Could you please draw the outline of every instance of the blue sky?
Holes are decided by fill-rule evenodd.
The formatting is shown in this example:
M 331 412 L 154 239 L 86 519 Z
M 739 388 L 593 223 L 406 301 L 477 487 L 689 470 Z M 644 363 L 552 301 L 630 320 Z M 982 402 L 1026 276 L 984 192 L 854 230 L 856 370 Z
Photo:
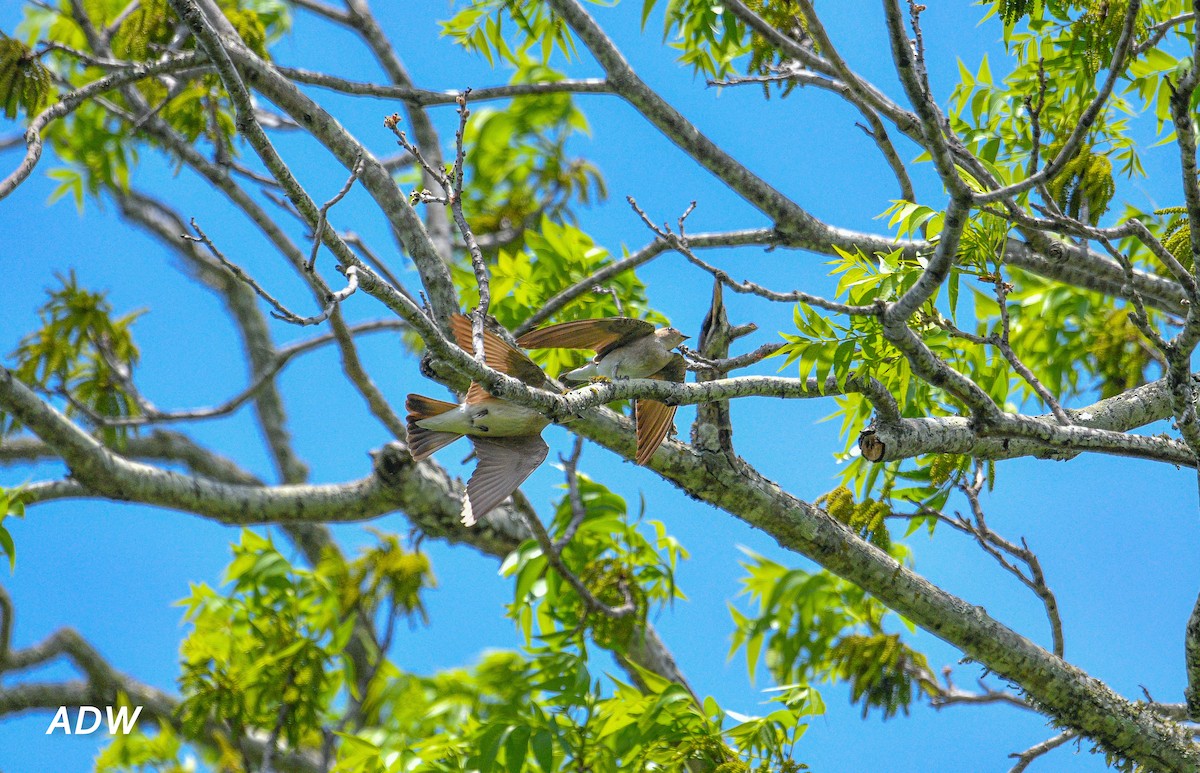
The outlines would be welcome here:
M 1194 476 L 1147 462 L 1085 456 L 1069 463 L 1020 460 L 1000 464 L 996 490 L 985 501 L 993 528 L 1010 537 L 1027 537 L 1063 607 L 1067 658 L 1129 697 L 1181 701 L 1183 626 L 1200 586 Z M 186 514 L 112 503 L 68 502 L 35 508 L 11 529 L 19 550 L 16 572 L 0 576 L 16 603 L 15 647 L 29 646 L 65 624 L 77 628 L 115 667 L 163 689 L 175 688 L 182 598 L 191 580 L 217 584 L 238 532 Z M 74 268 L 84 286 L 107 290 L 116 311 L 147 310 L 134 329 L 143 354 L 139 377 L 143 391 L 162 408 L 216 404 L 245 384 L 235 336 L 215 298 L 183 277 L 170 253 L 91 202 L 82 218 L 67 200 L 46 208 L 54 159 L 46 157 L 31 179 L 0 206 L 0 276 L 4 277 L 0 351 L 7 354 L 36 322 L 34 312 L 55 273 Z M 661 19 L 639 29 L 640 3 L 628 0 L 616 9 L 589 6 L 643 77 L 714 140 L 814 214 L 842 227 L 880 230 L 876 217 L 896 195 L 895 184 L 868 137 L 853 126 L 857 113 L 826 94 L 807 89 L 765 102 L 759 88 L 713 90 L 676 65 L 661 43 Z M 767 696 L 749 682 L 742 656 L 728 660 L 729 602 L 737 595 L 741 545 L 790 565 L 811 566 L 724 513 L 689 499 L 648 472 L 595 447 L 586 448 L 581 467 L 666 524 L 692 554 L 677 578 L 688 598 L 654 621 L 698 693 L 715 695 L 727 709 L 756 714 Z M 1006 707 L 915 708 L 909 718 L 862 721 L 843 688 L 822 686 L 829 713 L 817 719 L 796 754 L 816 770 L 882 769 L 900 771 L 1008 769 L 1007 755 L 1055 734 L 1039 716 Z M 762 217 L 712 179 L 614 97 L 579 97 L 594 131 L 572 147 L 599 165 L 611 192 L 607 204 L 580 212 L 581 224 L 611 251 L 648 243 L 646 228 L 623 202 L 631 194 L 655 220 L 672 220 L 696 199 L 689 229 L 703 231 L 764 226 Z M 468 550 L 426 541 L 440 586 L 427 597 L 432 625 L 403 633 L 393 654 L 400 667 L 419 672 L 469 664 L 485 649 L 518 647 L 521 639 L 501 611 L 512 594 L 493 561 Z M 280 380 L 299 454 L 312 468 L 314 481 L 344 481 L 368 472 L 367 451 L 389 440 L 341 378 L 335 353 L 327 348 L 294 362 Z M 836 485 L 834 453 L 844 447 L 830 403 L 749 399 L 734 403 L 735 446 L 741 454 L 794 494 L 810 500 Z M 916 570 L 1039 643 L 1049 643 L 1041 605 L 962 537 L 944 530 L 911 538 Z M 146 152 L 134 184 L 166 193 L 238 261 L 294 307 L 306 308 L 307 293 L 254 231 L 191 175 Z M 375 3 L 416 83 L 429 89 L 493 85 L 509 77 L 438 39 L 436 21 L 450 16 L 447 2 L 411 2 L 401 12 Z M 984 9 L 964 3 L 933 4 L 923 17 L 934 89 L 945 98 L 957 78 L 956 56 L 973 67 L 986 51 L 998 76 L 1004 69 L 996 25 L 976 26 Z M 49 714 L 0 721 L 0 769 L 7 773 L 86 770 L 102 739 L 44 736 Z M 868 78 L 898 96 L 877 3 L 821 3 L 830 33 L 846 58 Z M 653 304 L 686 333 L 695 335 L 708 304 L 710 280 L 672 253 L 640 270 Z M 739 248 L 709 253 L 727 271 L 779 289 L 832 290 L 820 255 Z M 301 13 L 294 34 L 274 49 L 277 60 L 359 78 L 383 80 L 356 40 L 324 31 Z M 441 396 L 388 334 L 363 339 L 363 356 L 376 382 L 397 406 L 410 390 Z M 248 414 L 185 429 L 266 478 L 271 468 Z M 380 156 L 396 150 L 380 120 L 398 104 L 313 92 Z M 1146 151 L 1148 179 L 1122 185 L 1121 195 L 1142 208 L 1175 202 L 1178 172 L 1169 147 Z M 317 199 L 338 189 L 345 175 L 300 137 L 286 137 L 279 147 Z M 396 267 L 405 267 L 366 197 L 356 190 L 332 213 L 334 224 L 363 233 Z M 773 339 L 790 324 L 791 309 L 728 298 L 733 322 L 756 321 L 760 329 L 741 351 Z M 559 495 L 560 473 L 547 464 L 523 488 L 543 513 Z M 1086 743 L 1080 755 L 1065 747 L 1041 763 L 1044 770 L 1102 770 Z M 936 667 L 958 662 L 958 652 L 921 632 L 912 639 Z M 54 465 L 0 469 L 0 483 L 9 485 L 61 474 Z M 916 169 L 919 196 L 926 204 L 941 201 L 940 189 L 926 164 Z M 383 309 L 360 293 L 344 309 L 355 320 L 383 317 Z M 340 526 L 336 533 L 349 547 L 366 541 L 362 526 Z M 0 4 L 0 30 L 13 31 L 19 3 Z M 444 138 L 452 138 L 453 108 L 433 111 Z M 564 429 L 546 432 L 553 454 L 570 450 Z M 278 323 L 273 331 L 281 343 L 313 335 Z M 566 70 L 580 77 L 600 72 L 586 56 Z M 395 514 L 371 525 L 405 533 L 407 521 Z M 467 452 L 456 445 L 437 457 L 453 469 Z M 70 670 L 58 666 L 30 675 L 37 679 L 65 679 Z M 970 687 L 981 668 L 958 667 L 957 682 Z M 0 152 L 0 169 L 16 165 L 19 152 Z M 678 425 L 685 434 L 694 410 L 684 407 Z

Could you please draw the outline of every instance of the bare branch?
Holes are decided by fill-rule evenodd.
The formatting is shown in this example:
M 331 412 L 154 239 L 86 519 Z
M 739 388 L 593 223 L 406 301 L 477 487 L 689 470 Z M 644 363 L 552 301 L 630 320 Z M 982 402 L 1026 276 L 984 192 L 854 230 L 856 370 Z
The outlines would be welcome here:
M 332 6 L 319 0 L 288 0 L 294 5 L 330 21 L 341 24 L 349 24 L 351 18 L 351 14 L 334 6 Z
M 456 90 L 438 91 L 399 85 L 378 84 L 354 81 L 319 72 L 289 67 L 279 67 L 278 71 L 293 81 L 329 89 L 346 94 L 398 99 L 417 107 L 424 107 L 455 104 L 466 92 Z M 534 83 L 520 83 L 498 86 L 470 89 L 471 101 L 476 102 L 507 99 L 523 96 L 564 93 L 593 94 L 612 94 L 612 89 L 605 79 L 566 79 Z
M 1022 773 L 1038 757 L 1078 737 L 1078 733 L 1071 731 L 1066 731 L 1031 747 L 1023 752 L 1010 754 L 1010 757 L 1016 758 L 1018 762 L 1010 769 L 1009 773 Z
M 833 230 L 731 157 L 642 81 L 610 39 L 576 0 L 548 0 L 549 5 L 576 33 L 603 67 L 615 92 L 628 101 L 651 123 L 698 163 L 773 220 L 777 228 L 795 245 L 828 249 L 828 244 L 837 239 Z M 895 246 L 888 241 L 867 237 L 864 241 L 866 251 L 891 251 Z
M 972 194 L 955 167 L 954 153 L 944 130 L 945 121 L 931 93 L 923 66 L 917 59 L 913 46 L 906 34 L 898 0 L 884 0 L 884 10 L 894 63 L 905 92 L 919 119 L 924 140 L 923 145 L 929 151 L 937 170 L 938 176 L 950 192 L 952 209 L 956 200 L 961 204 L 970 200 Z
M 586 516 L 586 510 L 580 494 L 577 470 L 583 447 L 583 436 L 576 436 L 571 454 L 567 457 L 559 456 L 564 472 L 572 514 L 571 520 L 560 536 L 554 543 L 554 548 L 560 552 L 572 539 Z
M 638 251 L 606 265 L 552 297 L 512 332 L 518 336 L 533 329 L 549 319 L 573 300 L 589 292 L 597 285 L 603 285 L 609 280 L 628 270 L 632 270 L 650 261 L 670 249 L 669 244 L 657 239 Z M 752 229 L 725 233 L 705 233 L 688 236 L 689 246 L 694 249 L 754 245 L 771 246 L 777 242 L 777 234 L 771 229 Z
M 957 530 L 972 536 L 981 548 L 993 558 L 1006 570 L 1037 595 L 1044 607 L 1050 625 L 1053 650 L 1057 656 L 1063 657 L 1064 645 L 1062 623 L 1056 598 L 1046 582 L 1039 560 L 1023 538 L 1020 546 L 1006 540 L 988 527 L 980 498 L 981 493 L 986 483 L 983 462 L 977 460 L 972 480 L 961 480 L 955 487 L 967 497 L 974 521 L 958 516 L 951 518 L 940 512 L 922 507 L 917 515 L 931 516 Z M 1009 557 L 1026 565 L 1028 574 L 1010 561 Z
M 1050 409 L 1057 420 L 1064 425 L 1072 424 L 1071 420 L 1057 399 L 1021 360 L 1012 348 L 1010 341 L 1010 317 L 1007 305 L 1007 295 L 1009 287 L 1005 282 L 998 270 L 993 282 L 1000 316 L 1001 326 L 998 335 L 992 337 L 992 340 L 1013 369 L 1018 373 Z
M 358 289 L 357 266 L 352 265 L 345 270 L 348 283 L 345 289 L 328 295 L 326 306 L 318 315 L 303 317 L 289 310 L 242 269 L 223 255 L 193 219 L 189 223 L 198 236 L 182 235 L 185 239 L 197 241 L 203 244 L 220 263 L 242 281 L 248 284 L 258 295 L 269 303 L 274 309 L 272 316 L 283 321 L 302 326 L 309 326 L 319 324 L 329 318 L 335 307 Z
M 323 204 L 318 211 L 318 218 L 314 230 L 314 237 L 309 259 L 305 266 L 306 270 L 311 272 L 314 268 L 319 248 L 322 242 L 321 237 L 327 223 L 328 211 L 349 193 L 354 183 L 358 178 L 362 168 L 362 161 L 361 159 L 354 164 L 350 175 L 346 182 L 335 196 Z
M 257 373 L 250 384 L 235 395 L 214 407 L 171 411 L 152 410 L 136 416 L 122 417 L 88 416 L 97 425 L 109 427 L 130 426 L 141 426 L 205 420 L 230 415 L 252 400 L 257 398 L 263 387 L 282 371 L 291 360 L 299 355 L 336 341 L 338 337 L 334 332 L 280 348 L 269 367 Z M 386 319 L 346 326 L 346 332 L 352 336 L 364 333 L 383 331 L 401 331 L 406 328 L 405 323 L 399 320 Z M 0 445 L 0 461 L 4 461 L 2 450 L 4 446 Z
M 598 599 L 584 583 L 563 562 L 560 552 L 555 546 L 540 519 L 530 515 L 526 521 L 549 564 L 574 590 L 589 610 L 617 620 L 634 613 L 636 608 L 632 595 L 628 588 L 624 589 L 625 601 L 617 607 L 611 607 Z
M 1003 459 L 1029 456 L 1067 460 L 1084 451 L 1094 450 L 1117 455 L 1134 456 L 1188 466 L 1194 466 L 1193 456 L 1187 446 L 1171 438 L 1128 434 L 1132 430 L 1172 416 L 1171 392 L 1166 379 L 1161 379 L 1079 409 L 1066 409 L 1074 426 L 1062 427 L 1052 415 L 1020 418 L 1006 414 L 998 420 L 1001 424 L 984 432 L 969 419 L 964 417 L 906 418 L 893 422 L 880 422 L 860 436 L 860 447 L 865 457 L 876 463 L 932 453 L 953 453 L 988 459 Z M 1012 431 L 1017 423 L 1021 425 L 1019 433 Z

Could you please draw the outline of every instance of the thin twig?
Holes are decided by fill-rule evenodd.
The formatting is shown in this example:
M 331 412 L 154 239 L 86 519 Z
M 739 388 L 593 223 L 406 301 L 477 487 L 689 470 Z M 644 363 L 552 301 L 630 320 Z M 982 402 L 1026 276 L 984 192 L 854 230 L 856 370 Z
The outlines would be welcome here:
M 470 111 L 467 106 L 467 99 L 472 90 L 468 88 L 457 98 L 459 122 L 455 137 L 456 156 L 452 171 L 450 200 L 453 218 L 468 249 L 477 286 L 479 297 L 473 320 L 473 348 L 476 359 L 484 363 L 484 326 L 490 307 L 490 279 L 486 262 L 465 215 L 462 203 L 465 160 L 464 137 Z
M 306 271 L 313 272 L 318 252 L 323 240 L 323 235 L 327 222 L 327 217 L 329 210 L 347 195 L 360 175 L 363 167 L 361 156 L 354 165 L 350 175 L 344 185 L 335 196 L 323 204 L 318 211 L 318 216 L 314 231 L 313 242 L 308 260 L 304 267 Z
M 301 326 L 308 326 L 318 324 L 328 319 L 334 308 L 358 289 L 358 267 L 353 265 L 343 269 L 347 280 L 347 286 L 342 290 L 329 293 L 326 299 L 326 306 L 319 314 L 309 317 L 303 317 L 292 312 L 276 299 L 242 269 L 223 255 L 197 224 L 194 218 L 189 223 L 198 236 L 183 234 L 182 238 L 192 241 L 202 243 L 217 260 L 240 280 L 244 282 L 273 307 L 272 316 L 278 319 Z
M 920 508 L 917 515 L 931 517 L 956 530 L 974 537 L 978 545 L 994 559 L 1003 568 L 1033 592 L 1043 604 L 1051 630 L 1052 648 L 1055 654 L 1062 658 L 1064 651 L 1064 638 L 1061 617 L 1055 594 L 1049 587 L 1039 560 L 1023 537 L 1019 546 L 992 531 L 987 523 L 980 496 L 986 482 L 983 461 L 978 461 L 971 481 L 962 480 L 955 486 L 968 500 L 973 520 L 956 513 L 954 517 L 927 507 Z M 1026 565 L 1028 574 L 1011 561 L 1009 557 Z
M 783 342 L 774 342 L 765 344 L 750 352 L 738 356 L 720 359 L 708 359 L 693 349 L 680 345 L 679 350 L 689 361 L 689 369 L 695 371 L 706 371 L 723 374 L 755 364 L 775 354 L 787 344 Z
M 1010 769 L 1009 773 L 1022 773 L 1037 758 L 1079 736 L 1076 731 L 1066 731 L 1062 733 L 1035 745 L 1022 752 L 1009 754 L 1009 756 L 1019 761 Z
M 415 302 L 411 294 L 390 269 L 368 246 L 359 234 L 352 232 L 346 232 L 342 236 L 345 243 L 355 248 L 364 261 L 378 274 L 391 284 L 398 291 Z
M 554 548 L 560 552 L 571 541 L 586 516 L 586 509 L 582 500 L 577 470 L 583 447 L 583 436 L 576 436 L 573 448 L 569 457 L 558 456 L 564 471 L 568 492 L 568 497 L 572 514 L 571 520 L 560 536 L 554 543 Z
M 513 331 L 516 337 L 536 328 L 574 300 L 590 291 L 598 284 L 602 285 L 612 278 L 643 265 L 669 250 L 668 245 L 656 237 L 651 243 L 627 256 L 607 264 L 551 297 Z M 730 246 L 757 245 L 772 246 L 778 242 L 778 234 L 772 229 L 749 229 L 725 233 L 706 233 L 689 237 L 689 243 L 692 249 Z
M 1150 28 L 1151 33 L 1145 41 L 1132 49 L 1131 57 L 1136 58 L 1160 43 L 1172 27 L 1194 20 L 1196 16 L 1196 12 L 1187 12 L 1175 16 L 1157 24 Z
M 544 526 L 536 514 L 526 513 L 525 520 L 548 562 L 555 570 L 576 592 L 588 608 L 611 618 L 620 618 L 632 614 L 637 607 L 626 589 L 626 599 L 619 607 L 611 607 L 598 599 L 587 587 L 563 562 L 560 552 L 555 546 Z
M 612 299 L 618 316 L 624 316 L 623 306 L 619 294 L 615 288 L 596 285 L 592 287 L 592 292 L 599 294 L 608 294 Z
M 336 340 L 336 334 L 328 333 L 308 340 L 295 343 L 278 349 L 269 365 L 255 374 L 250 384 L 233 396 L 214 407 L 171 411 L 158 410 L 136 390 L 131 379 L 125 378 L 119 370 L 115 372 L 122 386 L 142 409 L 143 415 L 124 417 L 112 417 L 96 414 L 80 403 L 77 407 L 97 426 L 114 427 L 145 426 L 212 419 L 232 414 L 256 396 L 266 383 L 284 369 L 296 356 L 313 350 Z M 346 329 L 350 335 L 387 330 L 404 330 L 407 326 L 402 320 L 384 319 L 350 326 Z
M 288 67 L 277 67 L 279 72 L 293 81 L 316 86 L 355 96 L 370 96 L 401 100 L 413 106 L 424 107 L 455 104 L 465 92 L 456 90 L 440 91 L 416 88 L 409 86 L 360 82 L 337 77 L 326 73 Z M 605 79 L 587 79 L 577 80 L 565 79 L 538 83 L 526 83 L 480 88 L 472 91 L 472 101 L 476 102 L 511 98 L 520 96 L 564 93 L 575 94 L 608 94 L 613 91 Z
M 838 303 L 797 290 L 785 293 L 770 290 L 748 280 L 740 282 L 735 281 L 725 272 L 707 263 L 696 256 L 690 247 L 687 238 L 674 232 L 666 225 L 656 226 L 631 195 L 626 200 L 650 230 L 671 249 L 677 251 L 690 262 L 708 272 L 725 285 L 736 292 L 756 295 L 773 301 L 786 302 L 801 302 L 830 311 L 855 316 L 878 316 L 880 312 L 877 306 L 857 306 Z M 694 201 L 683 217 L 687 216 L 695 206 Z
M 1050 409 L 1058 422 L 1065 426 L 1073 423 L 1055 396 L 1020 359 L 1013 349 L 1010 342 L 1010 317 L 1006 301 L 1009 288 L 997 269 L 994 285 L 999 311 L 1001 324 L 999 334 L 992 337 L 992 341 L 997 347 L 1013 369 L 1018 373 Z
M 956 705 L 987 705 L 1001 703 L 1032 711 L 1033 707 L 1016 694 L 1006 691 L 993 689 L 982 680 L 978 680 L 979 692 L 971 692 L 957 687 L 952 680 L 950 666 L 943 669 L 944 684 L 940 683 L 926 670 L 921 674 L 926 677 L 926 683 L 936 686 L 936 693 L 931 699 L 931 706 L 937 710 Z

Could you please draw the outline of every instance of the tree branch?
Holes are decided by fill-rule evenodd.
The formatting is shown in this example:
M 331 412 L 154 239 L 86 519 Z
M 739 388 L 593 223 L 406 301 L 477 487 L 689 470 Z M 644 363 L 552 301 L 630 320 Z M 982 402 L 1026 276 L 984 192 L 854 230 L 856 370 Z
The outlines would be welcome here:
M 985 459 L 1004 459 L 1030 456 L 1068 460 L 1086 449 L 1145 458 L 1192 467 L 1191 451 L 1183 443 L 1162 437 L 1125 434 L 1135 429 L 1172 416 L 1171 392 L 1165 378 L 1076 410 L 1066 409 L 1074 426 L 1064 427 L 1051 415 L 1018 418 L 1006 413 L 999 419 L 1000 423 L 984 431 L 970 419 L 961 417 L 904 418 L 894 422 L 880 422 L 860 435 L 859 446 L 868 461 L 883 462 L 935 453 L 962 454 Z M 1021 435 L 1006 431 L 1008 421 L 1022 423 Z M 1034 426 L 1042 437 L 1034 437 Z
M 355 81 L 320 72 L 290 67 L 278 67 L 278 72 L 295 82 L 313 85 L 350 95 L 380 97 L 400 100 L 413 107 L 425 107 L 455 104 L 464 92 L 459 90 L 437 91 L 410 86 L 379 84 Z M 570 79 L 532 83 L 520 83 L 471 89 L 471 102 L 477 102 L 508 99 L 524 96 L 565 93 L 578 94 L 611 94 L 612 90 L 605 79 Z

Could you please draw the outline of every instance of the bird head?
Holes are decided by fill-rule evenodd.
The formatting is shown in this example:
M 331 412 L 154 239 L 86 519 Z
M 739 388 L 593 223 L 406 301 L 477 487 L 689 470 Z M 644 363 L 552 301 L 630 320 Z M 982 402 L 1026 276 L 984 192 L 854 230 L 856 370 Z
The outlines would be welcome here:
M 684 334 L 672 327 L 656 329 L 655 334 L 666 348 L 674 348 L 690 337 Z

